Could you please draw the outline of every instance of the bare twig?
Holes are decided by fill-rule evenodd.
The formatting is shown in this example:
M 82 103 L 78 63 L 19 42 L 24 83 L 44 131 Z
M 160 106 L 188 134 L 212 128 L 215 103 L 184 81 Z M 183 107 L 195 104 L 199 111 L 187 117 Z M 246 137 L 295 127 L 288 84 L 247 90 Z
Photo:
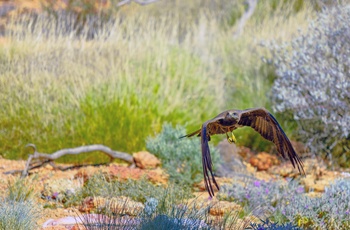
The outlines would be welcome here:
M 248 3 L 248 8 L 245 12 L 240 19 L 238 23 L 238 27 L 234 34 L 234 38 L 236 38 L 241 35 L 244 29 L 244 27 L 249 18 L 252 16 L 255 10 L 257 3 L 258 0 L 246 0 L 247 5 Z
M 147 5 L 158 1 L 160 0 L 147 0 L 149 1 L 145 0 L 143 1 L 141 0 L 122 0 L 124 1 L 120 1 L 117 5 L 118 7 L 122 6 L 126 4 L 131 4 L 129 3 L 134 2 L 140 5 Z
M 64 149 L 57 151 L 52 154 L 41 153 L 37 151 L 35 144 L 29 144 L 25 147 L 33 147 L 34 153 L 30 155 L 26 163 L 25 169 L 22 172 L 22 177 L 27 176 L 29 171 L 32 169 L 41 167 L 49 163 L 51 165 L 55 168 L 64 169 L 60 167 L 55 165 L 53 161 L 65 155 L 75 155 L 83 153 L 98 151 L 102 152 L 108 155 L 111 159 L 120 159 L 132 164 L 134 164 L 133 158 L 130 154 L 122 152 L 115 151 L 103 145 L 91 145 L 78 147 L 76 148 Z M 16 171 L 6 173 L 16 173 Z

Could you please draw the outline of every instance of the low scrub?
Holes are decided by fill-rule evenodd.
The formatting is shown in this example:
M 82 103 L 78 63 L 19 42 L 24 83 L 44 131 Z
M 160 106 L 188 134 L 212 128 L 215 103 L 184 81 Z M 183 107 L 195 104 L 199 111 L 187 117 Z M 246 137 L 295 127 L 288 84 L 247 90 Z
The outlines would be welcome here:
M 9 182 L 7 188 L 6 194 L 1 194 L 5 196 L 0 196 L 0 230 L 33 230 L 38 229 L 37 222 L 40 216 L 40 211 L 39 207 L 33 200 L 34 193 L 33 188 L 30 183 L 30 179 L 16 179 L 12 182 Z
M 251 212 L 256 216 L 262 219 L 269 218 L 272 222 L 284 224 L 292 223 L 299 227 L 315 229 L 349 229 L 350 219 L 349 215 L 350 207 L 350 179 L 339 179 L 329 186 L 323 194 L 319 197 L 311 197 L 306 194 L 304 187 L 295 181 L 285 182 L 267 182 L 258 180 L 249 182 L 244 186 L 238 183 L 231 186 L 222 186 L 222 192 L 219 199 L 232 200 L 241 204 L 247 213 Z
M 174 128 L 169 124 L 164 124 L 161 133 L 154 137 L 148 138 L 147 143 L 147 149 L 158 157 L 162 163 L 162 167 L 166 170 L 170 177 L 170 181 L 185 186 L 192 186 L 196 183 L 200 182 L 203 178 L 202 157 L 200 143 L 200 138 L 196 137 L 178 139 L 182 136 L 186 134 L 186 130 L 182 127 L 178 126 Z M 219 161 L 219 157 L 218 153 L 213 146 L 210 146 L 211 150 L 211 153 L 214 169 Z

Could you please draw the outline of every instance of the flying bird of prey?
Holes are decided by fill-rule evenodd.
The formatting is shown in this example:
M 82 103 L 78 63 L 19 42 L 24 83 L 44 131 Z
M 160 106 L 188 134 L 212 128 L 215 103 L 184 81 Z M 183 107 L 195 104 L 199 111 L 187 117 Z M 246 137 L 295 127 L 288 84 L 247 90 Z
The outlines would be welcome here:
M 214 191 L 212 186 L 212 182 L 219 191 L 219 187 L 216 181 L 213 173 L 212 164 L 208 142 L 210 140 L 210 136 L 217 134 L 226 134 L 227 140 L 231 143 L 236 141 L 235 137 L 231 131 L 244 126 L 249 126 L 259 133 L 261 136 L 275 144 L 278 152 L 284 159 L 289 158 L 294 168 L 298 168 L 299 172 L 305 174 L 302 161 L 294 150 L 290 141 L 275 118 L 264 108 L 250 108 L 252 109 L 240 110 L 228 110 L 221 113 L 212 119 L 203 123 L 201 129 L 181 137 L 179 138 L 190 137 L 196 135 L 201 137 L 202 160 L 204 179 L 206 189 L 211 197 L 214 196 Z

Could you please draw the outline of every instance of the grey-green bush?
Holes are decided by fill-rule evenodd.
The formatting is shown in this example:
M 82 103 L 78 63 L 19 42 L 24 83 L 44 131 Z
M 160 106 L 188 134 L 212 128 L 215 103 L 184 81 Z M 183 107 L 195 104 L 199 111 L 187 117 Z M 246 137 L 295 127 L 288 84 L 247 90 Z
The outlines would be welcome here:
M 38 213 L 37 208 L 33 202 L 29 201 L 25 201 L 23 200 L 19 201 L 4 199 L 0 199 L 0 230 L 25 230 L 38 229 L 36 222 L 38 217 Z
M 182 127 L 178 126 L 174 128 L 169 124 L 164 124 L 161 133 L 155 137 L 147 139 L 146 143 L 147 149 L 161 160 L 163 168 L 165 168 L 169 174 L 171 182 L 189 185 L 200 182 L 203 178 L 202 169 L 202 160 L 200 143 L 199 138 L 194 137 L 192 138 L 179 139 L 179 137 L 184 135 L 187 131 Z M 219 156 L 216 150 L 211 145 L 211 153 L 214 169 L 219 160 Z
M 33 188 L 30 184 L 33 179 L 17 179 L 12 183 L 9 182 L 7 188 L 6 193 L 0 195 L 0 230 L 25 230 L 38 229 L 37 221 L 40 216 L 39 208 L 37 204 L 33 202 L 33 197 L 35 194 Z
M 274 83 L 272 90 L 272 101 L 274 106 L 274 110 L 278 112 L 291 112 L 299 125 L 299 134 L 302 140 L 306 141 L 307 146 L 315 153 L 331 153 L 335 154 L 340 153 L 344 164 L 350 153 L 349 149 L 350 119 L 350 25 L 350 4 L 329 8 L 327 8 L 320 12 L 316 20 L 310 24 L 308 32 L 294 40 L 292 43 L 281 46 L 276 45 L 272 46 L 273 62 L 276 67 L 277 78 Z

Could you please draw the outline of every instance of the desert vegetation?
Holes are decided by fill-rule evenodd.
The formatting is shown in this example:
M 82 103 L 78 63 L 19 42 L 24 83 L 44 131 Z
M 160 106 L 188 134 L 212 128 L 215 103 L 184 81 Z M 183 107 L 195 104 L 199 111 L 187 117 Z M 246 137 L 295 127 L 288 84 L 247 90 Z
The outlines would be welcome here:
M 0 229 L 38 229 L 37 220 L 44 209 L 76 207 L 85 199 L 92 197 L 111 198 L 115 196 L 125 196 L 144 205 L 144 209 L 137 216 L 139 229 L 152 229 L 163 224 L 173 228 L 206 229 L 225 229 L 241 227 L 256 229 L 345 229 L 349 227 L 349 180 L 339 179 L 320 196 L 310 197 L 305 194 L 309 192 L 300 181 L 267 181 L 256 179 L 224 186 L 218 194 L 218 200 L 238 203 L 243 208 L 216 220 L 209 219 L 210 207 L 199 209 L 184 203 L 193 198 L 194 186 L 202 180 L 200 142 L 197 138 L 177 140 L 189 130 L 198 129 L 201 123 L 224 110 L 263 107 L 273 111 L 289 137 L 305 144 L 312 156 L 326 160 L 330 167 L 349 167 L 350 47 L 350 5 L 344 1 L 305 0 L 229 1 L 206 0 L 202 1 L 157 1 L 144 5 L 129 1 L 79 1 L 40 1 L 32 11 L 17 5 L 14 10 L 0 19 L 0 156 L 7 159 L 26 160 L 30 151 L 25 145 L 33 142 L 41 152 L 51 153 L 60 149 L 95 144 L 102 144 L 112 149 L 131 154 L 141 150 L 148 150 L 161 160 L 163 169 L 170 176 L 167 186 L 150 182 L 146 178 L 139 180 L 116 180 L 103 173 L 94 175 L 77 190 L 58 192 L 56 196 L 36 193 L 30 185 L 35 176 L 26 179 L 12 178 L 0 199 Z M 272 145 L 248 127 L 235 131 L 238 145 L 248 147 L 254 151 L 274 151 Z M 96 152 L 87 154 L 61 157 L 58 162 L 75 164 L 88 163 L 96 164 L 108 162 L 109 158 Z M 103 209 L 95 211 L 111 219 L 124 216 L 122 210 Z M 215 147 L 222 137 L 218 136 L 212 139 L 214 169 L 220 164 L 220 157 Z M 98 229 L 94 224 L 81 217 L 86 229 Z M 253 13 L 242 23 L 242 18 L 250 9 Z M 45 203 L 36 203 L 37 198 Z M 110 229 L 106 226 L 99 229 Z

